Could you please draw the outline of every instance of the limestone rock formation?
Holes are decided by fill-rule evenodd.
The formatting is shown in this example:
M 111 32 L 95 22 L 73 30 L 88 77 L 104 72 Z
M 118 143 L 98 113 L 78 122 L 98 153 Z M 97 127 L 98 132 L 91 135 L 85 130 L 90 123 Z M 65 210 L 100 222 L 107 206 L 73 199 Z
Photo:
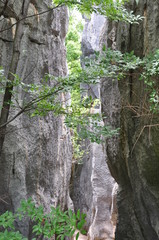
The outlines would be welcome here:
M 72 159 L 72 151 L 69 132 L 64 125 L 62 117 L 55 117 L 51 114 L 44 118 L 39 117 L 35 118 L 30 118 L 27 114 L 23 114 L 10 123 L 6 130 L 6 135 L 0 159 L 0 213 L 9 209 L 13 211 L 19 206 L 21 200 L 30 197 L 30 196 L 38 202 L 43 204 L 48 211 L 50 206 L 59 204 L 64 208 L 71 203 L 69 196 L 69 187 Z M 57 76 L 63 76 L 67 73 L 64 41 L 67 30 L 68 22 L 68 16 L 67 9 L 63 7 L 54 10 L 50 10 L 52 1 L 47 0 L 41 1 L 37 0 L 27 1 L 12 1 L 6 1 L 6 6 L 1 0 L 0 5 L 1 22 L 0 20 L 0 66 L 3 66 L 7 78 L 12 68 L 10 64 L 15 63 L 15 73 L 26 83 L 39 83 L 43 76 L 47 73 Z M 21 107 L 27 101 L 27 97 L 19 90 L 16 100 Z M 29 232 L 29 224 L 24 223 L 24 226 L 18 226 L 27 237 Z M 10 108 L 9 119 L 17 113 L 16 109 Z M 18 22 L 15 26 L 11 26 L 23 16 L 25 19 Z M 36 16 L 26 18 L 25 16 L 35 15 Z M 39 13 L 46 11 L 43 15 Z
M 86 148 L 90 151 L 85 156 L 82 164 L 76 164 L 72 178 L 71 195 L 75 208 L 87 213 L 87 223 L 88 237 L 93 240 L 102 239 L 110 240 L 114 238 L 113 232 L 116 221 L 116 210 L 112 209 L 112 192 L 115 180 L 118 184 L 118 193 L 117 200 L 118 216 L 115 240 L 159 240 L 159 234 L 159 141 L 158 116 L 150 114 L 149 110 L 148 95 L 144 83 L 138 80 L 138 72 L 131 71 L 128 78 L 118 81 L 114 79 L 102 79 L 101 86 L 84 86 L 93 98 L 101 96 L 102 106 L 95 111 L 101 111 L 108 117 L 104 120 L 105 124 L 109 124 L 114 128 L 120 128 L 120 134 L 106 140 L 105 145 L 90 144 L 90 142 L 86 142 Z M 73 206 L 69 196 L 69 185 L 72 162 L 72 151 L 69 132 L 65 126 L 62 117 L 55 117 L 51 114 L 44 118 L 39 117 L 31 118 L 26 114 L 22 114 L 7 126 L 4 140 L 2 130 L 0 134 L 0 144 L 3 148 L 0 153 L 0 213 L 10 210 L 14 212 L 19 205 L 21 200 L 31 196 L 38 203 L 43 203 L 47 212 L 50 206 L 60 204 L 63 208 Z M 52 0 L 11 0 L 9 1 L 0 1 L 0 65 L 4 68 L 6 77 L 13 78 L 12 73 L 16 74 L 26 83 L 39 83 L 46 72 L 56 76 L 63 76 L 67 74 L 64 40 L 67 31 L 68 19 L 67 10 L 64 6 L 58 9 L 50 10 Z M 83 56 L 91 56 L 96 51 L 100 51 L 103 45 L 126 52 L 134 51 L 136 55 L 142 57 L 159 48 L 159 1 L 146 0 L 131 0 L 129 6 L 135 13 L 146 17 L 137 25 L 107 21 L 104 17 L 93 14 L 91 20 L 86 21 L 82 44 Z M 15 100 L 17 108 L 10 107 L 9 120 L 17 113 L 19 107 L 23 106 L 29 97 L 19 89 Z M 17 221 L 17 226 L 23 234 L 31 239 L 29 222 L 25 222 L 20 225 Z M 0 100 L 2 104 L 3 95 L 0 95 Z M 81 238 L 88 238 L 81 235 Z M 115 206 L 113 197 L 113 207 Z
M 150 115 L 146 87 L 142 81 L 139 81 L 137 72 L 134 74 L 119 82 L 105 79 L 102 85 L 102 110 L 107 115 L 107 119 L 111 122 L 114 127 L 120 127 L 120 133 L 119 137 L 114 137 L 106 142 L 109 167 L 113 176 L 119 185 L 119 191 L 117 199 L 118 213 L 118 218 L 116 234 L 116 240 L 155 240 L 159 239 L 158 223 L 159 219 L 159 157 L 158 152 L 159 140 L 158 136 L 159 132 L 157 127 L 149 127 L 158 123 L 157 116 Z M 132 25 L 123 23 L 119 23 L 117 27 L 116 42 L 116 47 L 123 52 L 134 50 L 135 54 L 141 57 L 159 48 L 159 34 L 158 30 L 159 22 L 159 1 L 141 0 L 136 5 L 136 1 L 131 1 L 130 7 L 136 15 L 139 14 L 146 18 L 138 24 Z

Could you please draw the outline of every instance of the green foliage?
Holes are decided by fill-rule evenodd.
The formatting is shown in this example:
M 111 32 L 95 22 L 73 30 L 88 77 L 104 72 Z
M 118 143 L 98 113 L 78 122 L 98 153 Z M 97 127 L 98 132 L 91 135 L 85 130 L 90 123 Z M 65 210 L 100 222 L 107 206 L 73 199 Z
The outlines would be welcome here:
M 75 129 L 71 131 L 71 137 L 73 150 L 73 154 L 72 159 L 74 164 L 75 163 L 82 164 L 83 162 L 83 157 L 86 152 L 87 154 L 86 150 L 82 150 L 82 145 L 84 140 L 83 140 L 80 138 L 78 133 L 76 129 Z
M 3 230 L 1 230 L 0 235 L 0 239 L 3 240 L 26 240 L 26 238 L 22 238 L 24 237 L 20 234 L 20 232 L 15 230 L 14 221 L 15 223 L 16 217 L 14 214 L 8 211 L 5 212 L 5 213 L 0 216 L 0 228 L 1 226 Z
M 3 231 L 5 232 L 0 232 L 0 239 L 3 240 L 7 240 L 5 239 L 10 240 L 28 240 L 26 238 L 22 238 L 24 237 L 17 231 L 13 232 L 12 230 L 11 232 L 7 230 Z
M 0 94 L 4 94 L 7 80 L 4 73 L 4 69 L 0 66 Z
M 91 97 L 86 97 L 81 100 L 81 94 L 80 83 L 95 84 L 99 82 L 101 78 L 108 77 L 114 79 L 123 79 L 130 75 L 132 71 L 138 72 L 138 78 L 145 83 L 147 93 L 149 97 L 150 109 L 153 113 L 159 113 L 159 91 L 157 84 L 156 76 L 158 76 L 159 70 L 159 49 L 154 53 L 147 56 L 142 59 L 134 55 L 134 52 L 122 54 L 120 51 L 113 51 L 110 49 L 103 48 L 103 52 L 99 55 L 98 51 L 92 59 L 85 59 L 85 64 L 86 66 L 84 70 L 75 72 L 75 70 L 67 77 L 63 78 L 59 78 L 48 75 L 45 76 L 41 83 L 37 84 L 24 84 L 15 74 L 15 81 L 14 83 L 15 87 L 22 88 L 23 92 L 29 95 L 30 101 L 23 104 L 22 109 L 29 112 L 31 116 L 45 116 L 48 112 L 52 111 L 54 115 L 65 114 L 65 123 L 74 131 L 75 136 L 74 142 L 77 154 L 80 150 L 79 144 L 82 138 L 88 138 L 92 141 L 99 143 L 102 141 L 102 137 L 109 137 L 118 132 L 108 126 L 100 126 L 101 118 L 98 114 L 92 114 L 92 107 L 95 103 Z M 69 92 L 71 92 L 72 101 L 70 105 L 65 102 L 61 102 L 61 95 Z M 1 93 L 5 85 L 6 80 L 3 76 L 3 72 L 1 69 Z M 16 108 L 18 99 L 16 100 L 16 90 L 13 94 L 13 103 Z M 79 141 L 77 138 L 77 132 L 79 136 Z M 51 87 L 46 83 L 50 83 Z
M 69 70 L 69 74 L 76 77 L 82 70 L 80 62 L 80 57 L 82 53 L 81 50 L 81 37 L 83 29 L 82 17 L 80 13 L 76 10 L 71 10 L 70 8 L 69 14 L 70 12 L 69 21 L 69 27 L 68 32 L 66 38 L 67 59 L 68 68 Z M 79 136 L 77 128 L 78 126 L 74 127 L 71 127 L 71 137 L 73 149 L 73 161 L 80 163 L 82 162 L 82 160 L 85 150 L 84 152 L 81 148 L 82 140 Z M 71 92 L 71 105 L 69 109 L 69 112 L 73 110 L 76 107 L 80 108 L 79 103 L 80 105 L 81 100 L 80 89 L 80 84 L 76 84 L 76 89 L 72 89 Z M 66 124 L 69 125 L 68 118 L 66 120 Z
M 159 113 L 159 89 L 158 85 L 159 67 L 159 51 L 158 49 L 153 53 L 149 54 L 148 56 L 144 58 L 143 71 L 140 77 L 140 80 L 144 80 L 144 82 L 147 87 L 147 91 L 149 94 L 150 105 L 150 109 L 152 113 Z
M 8 227 L 6 228 L 14 229 L 14 218 L 12 213 L 7 211 L 2 215 L 2 218 L 0 220 L 0 225 L 4 227 L 4 228 Z
M 85 73 L 88 77 L 92 76 L 95 78 L 99 79 L 105 77 L 116 78 L 120 79 L 127 75 L 130 70 L 134 70 L 143 64 L 143 60 L 138 57 L 135 56 L 133 52 L 129 53 L 122 54 L 120 51 L 114 51 L 110 49 L 106 49 L 108 50 L 102 49 L 104 50 L 102 53 L 96 52 L 95 58 L 93 59 L 86 58 L 85 60 L 85 64 L 87 68 L 85 69 Z
M 82 53 L 81 50 L 81 38 L 83 27 L 82 17 L 80 13 L 78 11 L 74 10 L 70 10 L 69 13 L 70 13 L 69 22 L 69 27 L 68 32 L 66 38 L 67 59 L 67 62 L 69 70 L 69 74 L 73 75 L 74 73 L 75 77 L 77 73 L 81 71 L 80 57 Z
M 101 143 L 103 141 L 103 137 L 110 137 L 113 135 L 118 133 L 118 130 L 112 130 L 111 127 L 107 126 L 102 126 L 101 123 L 101 119 L 102 121 L 101 115 L 97 113 L 93 114 L 92 111 L 93 111 L 93 107 L 97 104 L 96 100 L 91 97 L 86 96 L 81 101 L 81 98 L 79 98 L 79 102 L 77 102 L 77 97 L 76 100 L 70 106 L 70 112 L 71 114 L 66 115 L 66 117 L 65 122 L 68 127 L 74 130 L 78 130 L 78 138 L 79 140 L 88 138 L 91 142 Z
M 159 49 L 152 53 L 142 59 L 134 55 L 134 52 L 126 53 L 123 54 L 119 51 L 114 51 L 110 49 L 106 50 L 104 46 L 102 54 L 97 52 L 94 59 L 88 59 L 90 58 L 85 59 L 85 64 L 87 67 L 85 70 L 85 75 L 88 79 L 92 76 L 97 79 L 108 77 L 114 79 L 119 79 L 117 80 L 123 79 L 131 75 L 131 72 L 134 71 L 138 74 L 138 79 L 145 82 L 145 89 L 149 97 L 150 109 L 153 113 L 159 113 L 159 90 L 158 86 L 159 64 Z
M 128 12 L 124 7 L 124 3 L 128 2 L 128 0 L 121 0 L 123 1 L 118 0 L 114 1 L 115 0 L 79 0 L 53 0 L 53 3 L 56 5 L 60 5 L 64 4 L 68 6 L 69 7 L 76 7 L 76 9 L 82 13 L 90 15 L 90 14 L 94 12 L 98 14 L 104 15 L 108 17 L 113 20 L 117 20 L 124 21 L 130 23 L 138 23 L 138 21 L 143 19 L 144 18 L 139 15 L 135 16 L 133 13 L 133 11 Z
M 50 239 L 51 237 L 56 236 L 56 239 L 63 239 L 67 236 L 70 237 L 74 234 L 76 229 L 84 233 L 83 227 L 86 222 L 85 217 L 87 216 L 78 210 L 76 214 L 69 210 L 64 212 L 60 210 L 60 207 L 55 208 L 51 206 L 51 210 L 49 214 L 44 213 L 43 206 L 36 207 L 35 203 L 30 199 L 26 200 L 28 201 L 23 200 L 20 207 L 15 215 L 10 212 L 6 212 L 0 216 L 0 225 L 4 229 L 0 233 L 0 239 L 3 240 L 28 240 L 22 236 L 19 232 L 15 230 L 14 223 L 17 219 L 21 220 L 25 217 L 29 218 L 32 222 L 33 226 L 32 231 L 36 236 L 41 236 L 46 239 Z

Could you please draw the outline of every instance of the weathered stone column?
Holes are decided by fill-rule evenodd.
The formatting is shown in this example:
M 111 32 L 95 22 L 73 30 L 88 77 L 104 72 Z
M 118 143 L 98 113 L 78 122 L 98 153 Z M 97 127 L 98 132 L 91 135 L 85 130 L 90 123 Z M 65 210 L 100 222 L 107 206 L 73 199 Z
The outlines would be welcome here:
M 17 118 L 7 127 L 5 139 L 0 160 L 0 213 L 10 209 L 14 211 L 19 205 L 21 200 L 30 197 L 30 196 L 38 202 L 43 204 L 48 211 L 50 206 L 59 204 L 64 208 L 69 204 L 69 184 L 72 160 L 71 148 L 69 131 L 66 128 L 61 117 L 54 117 L 51 112 L 47 117 L 43 117 L 29 118 L 28 114 L 23 114 Z M 16 35 L 18 23 L 12 27 L 15 22 L 23 16 L 22 14 L 25 1 L 12 1 L 6 1 L 6 6 L 1 0 L 0 5 L 1 20 L 0 23 L 0 66 L 3 66 L 7 77 L 10 70 L 10 65 L 13 60 L 17 62 L 13 73 L 17 74 L 25 83 L 39 83 L 46 73 L 56 76 L 63 76 L 67 74 L 66 61 L 66 55 L 64 43 L 68 24 L 68 15 L 66 7 L 61 7 L 54 10 L 49 10 L 53 1 L 41 0 L 30 1 L 26 14 L 27 16 L 36 15 L 25 19 L 20 23 L 21 31 L 20 38 Z M 20 89 L 14 89 L 18 91 L 16 98 L 17 103 L 22 107 L 28 99 Z M 22 232 L 28 237 L 28 226 L 25 222 L 24 226 L 19 226 Z M 11 107 L 9 115 L 9 119 L 17 113 L 17 109 Z M 18 51 L 18 59 L 14 54 L 13 50 Z M 15 44 L 19 44 L 15 50 L 14 46 Z M 39 14 L 45 11 L 43 14 Z
M 158 223 L 159 221 L 159 153 L 158 149 L 159 143 L 159 132 L 157 127 L 143 127 L 145 126 L 158 123 L 158 116 L 152 115 L 149 111 L 148 95 L 145 84 L 139 80 L 137 71 L 135 74 L 130 74 L 131 76 L 118 82 L 110 80 L 103 82 L 102 91 L 102 108 L 108 118 L 116 127 L 120 127 L 120 134 L 118 138 L 109 139 L 106 144 L 107 146 L 108 164 L 113 176 L 119 184 L 119 191 L 117 203 L 118 207 L 118 220 L 115 240 L 155 240 L 159 239 Z M 135 1 L 131 1 L 130 8 L 137 14 L 144 15 L 144 20 L 138 25 L 133 25 L 122 23 L 118 23 L 117 34 L 117 48 L 123 52 L 134 50 L 135 54 L 141 57 L 159 48 L 159 33 L 158 29 L 159 23 L 159 1 L 140 0 L 138 6 Z

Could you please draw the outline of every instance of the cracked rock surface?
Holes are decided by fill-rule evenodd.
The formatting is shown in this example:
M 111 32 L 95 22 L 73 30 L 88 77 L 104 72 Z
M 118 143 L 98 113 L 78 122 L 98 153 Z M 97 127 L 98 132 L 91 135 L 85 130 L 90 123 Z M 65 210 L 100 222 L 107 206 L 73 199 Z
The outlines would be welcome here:
M 145 126 L 158 123 L 158 117 L 148 114 L 149 108 L 146 87 L 142 81 L 139 81 L 137 71 L 132 76 L 118 82 L 110 80 L 103 81 L 102 88 L 102 110 L 106 115 L 108 120 L 116 127 L 120 127 L 120 133 L 119 137 L 114 137 L 106 142 L 107 148 L 108 164 L 113 176 L 119 185 L 119 191 L 117 199 L 118 213 L 118 218 L 115 240 L 155 240 L 159 239 L 158 223 L 159 219 L 159 156 L 158 152 L 159 140 L 158 136 L 159 132 L 157 127 L 150 128 Z M 136 55 L 142 57 L 153 51 L 159 47 L 159 34 L 158 30 L 159 22 L 159 1 L 140 0 L 137 6 L 136 1 L 131 1 L 129 8 L 134 11 L 135 15 L 139 14 L 145 17 L 139 24 L 132 25 L 123 23 L 118 23 L 116 34 L 116 48 L 124 52 L 129 52 L 133 50 Z M 131 110 L 136 108 L 136 112 Z
M 8 209 L 15 211 L 19 205 L 21 200 L 30 197 L 43 204 L 48 211 L 50 205 L 56 206 L 59 204 L 64 208 L 72 203 L 69 197 L 69 186 L 72 158 L 69 130 L 65 128 L 62 117 L 54 117 L 51 113 L 46 117 L 29 118 L 28 114 L 23 114 L 9 124 L 6 131 L 6 135 L 0 159 L 0 214 Z M 51 6 L 51 0 L 17 1 L 10 0 L 6 8 L 1 0 L 0 5 L 0 12 L 1 16 L 0 27 L 0 66 L 3 66 L 7 77 L 11 68 L 11 62 L 15 62 L 16 68 L 15 73 L 26 83 L 39 83 L 43 76 L 47 73 L 57 76 L 63 76 L 67 74 L 65 50 L 64 42 L 68 24 L 68 16 L 67 9 L 64 7 L 50 11 L 48 6 Z M 28 237 L 29 231 L 29 223 L 24 222 L 18 227 L 24 235 Z M 20 18 L 25 7 L 27 16 L 35 14 L 34 17 L 27 18 L 17 25 L 11 26 Z M 22 106 L 28 98 L 19 90 L 17 98 L 18 104 Z M 19 32 L 20 39 L 18 41 L 17 54 L 14 53 L 17 35 L 17 26 L 21 28 Z M 18 110 L 11 108 L 10 112 L 9 119 L 15 115 Z M 45 10 L 46 14 L 37 15 Z

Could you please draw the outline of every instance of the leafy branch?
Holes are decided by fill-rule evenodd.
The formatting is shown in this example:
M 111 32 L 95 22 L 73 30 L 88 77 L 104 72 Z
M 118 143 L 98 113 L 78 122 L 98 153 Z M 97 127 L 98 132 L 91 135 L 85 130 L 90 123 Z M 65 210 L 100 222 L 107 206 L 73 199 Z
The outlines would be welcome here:
M 133 52 L 123 54 L 119 51 L 113 51 L 110 49 L 103 49 L 102 54 L 96 53 L 93 59 L 86 58 L 85 61 L 86 68 L 82 71 L 64 78 L 58 78 L 48 75 L 45 76 L 41 84 L 25 84 L 14 74 L 14 83 L 12 83 L 16 89 L 17 86 L 21 87 L 22 91 L 29 95 L 30 101 L 23 105 L 18 113 L 4 124 L 6 125 L 13 121 L 17 117 L 23 113 L 28 111 L 31 116 L 38 116 L 36 115 L 44 116 L 51 111 L 55 115 L 61 114 L 65 115 L 65 121 L 67 126 L 77 129 L 80 125 L 81 133 L 81 137 L 89 137 L 93 141 L 100 142 L 102 133 L 103 134 L 108 137 L 115 132 L 108 127 L 104 130 L 102 127 L 98 126 L 101 116 L 93 115 L 90 110 L 95 101 L 91 97 L 87 97 L 82 100 L 80 98 L 80 93 L 84 90 L 79 88 L 80 83 L 95 84 L 99 82 L 101 78 L 107 77 L 117 79 L 121 79 L 125 78 L 131 74 L 138 74 L 138 78 L 143 81 L 147 87 L 146 89 L 149 95 L 150 110 L 154 113 L 159 111 L 159 90 L 157 87 L 155 79 L 159 72 L 159 68 L 158 57 L 159 53 L 158 49 L 152 56 L 152 54 L 142 59 L 135 56 Z M 79 93 L 78 100 L 73 104 L 62 103 L 60 100 L 60 95 L 73 91 L 77 91 L 78 88 Z M 6 79 L 2 74 L 2 69 L 1 71 L 1 93 L 4 87 Z M 16 103 L 13 98 L 12 102 L 7 103 L 15 107 Z M 53 86 L 51 87 L 46 84 L 49 80 Z M 90 122 L 93 128 L 93 131 L 89 130 Z M 13 90 L 13 97 L 16 93 Z M 0 128 L 1 128 L 5 125 L 1 125 Z
M 87 14 L 89 15 L 94 12 L 97 14 L 98 14 L 106 16 L 112 20 L 120 21 L 124 21 L 130 23 L 130 24 L 137 23 L 141 20 L 143 19 L 143 17 L 139 15 L 135 16 L 133 13 L 133 11 L 128 12 L 126 8 L 124 7 L 124 3 L 128 2 L 128 0 L 124 0 L 120 1 L 120 0 L 115 1 L 111 0 L 104 0 L 102 1 L 96 0 L 54 0 L 53 3 L 58 5 L 59 4 L 64 4 L 67 6 L 72 8 L 73 7 L 77 8 L 82 14 Z

